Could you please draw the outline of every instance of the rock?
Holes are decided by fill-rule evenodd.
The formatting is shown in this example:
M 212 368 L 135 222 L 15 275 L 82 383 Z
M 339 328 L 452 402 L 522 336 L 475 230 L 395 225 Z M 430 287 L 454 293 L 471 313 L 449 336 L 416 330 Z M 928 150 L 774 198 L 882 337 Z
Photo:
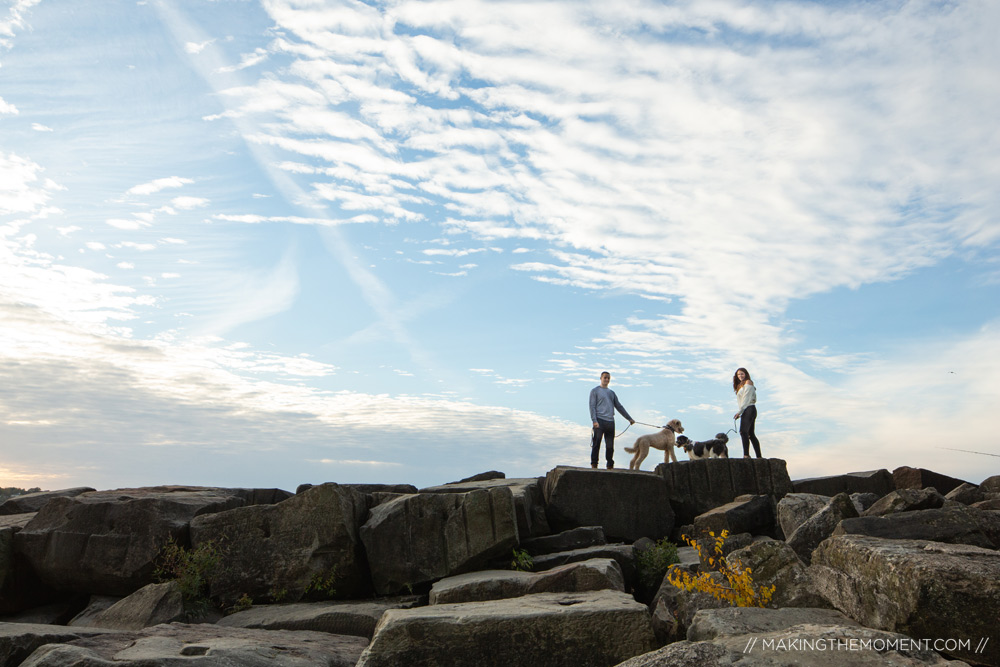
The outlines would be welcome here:
M 118 630 L 140 630 L 145 627 L 182 620 L 186 612 L 178 582 L 172 581 L 165 583 L 148 585 L 117 602 L 107 609 L 94 615 L 90 622 L 90 627 Z
M 381 493 L 404 494 L 410 494 L 417 493 L 417 488 L 410 484 L 391 484 L 369 483 L 353 483 L 349 484 L 341 484 L 340 486 L 350 488 L 363 494 L 376 494 Z M 297 487 L 296 496 L 318 485 L 311 484 L 302 484 Z
M 521 540 L 520 548 L 533 556 L 564 551 L 607 544 L 603 529 L 599 526 L 588 526 L 571 529 L 552 535 Z
M 966 544 L 992 549 L 1000 548 L 1000 514 L 959 505 L 954 507 L 913 511 L 881 516 L 869 516 L 846 519 L 831 534 L 840 535 L 865 535 L 890 539 L 919 539 L 952 544 Z
M 522 540 L 535 536 L 548 535 L 550 531 L 546 516 L 545 503 L 541 478 L 519 478 L 507 479 L 503 477 L 503 473 L 499 473 L 502 477 L 479 480 L 471 480 L 421 489 L 419 493 L 464 493 L 480 489 L 509 488 L 513 496 L 519 535 Z
M 732 501 L 743 494 L 766 495 L 776 500 L 793 491 L 784 460 L 778 459 L 735 459 L 709 459 L 657 465 L 655 470 L 666 482 L 668 494 L 678 525 L 693 523 L 694 517 Z
M 978 486 L 972 484 L 964 483 L 948 492 L 945 498 L 959 502 L 966 505 L 971 505 L 975 503 L 980 502 L 986 499 L 985 495 Z
M 992 493 L 996 493 L 1000 494 L 1000 475 L 994 475 L 984 480 L 980 483 L 979 487 L 981 491 L 988 494 Z
M 784 496 L 777 504 L 777 515 L 778 521 L 786 538 L 792 534 L 796 528 L 822 509 L 829 503 L 831 497 L 809 493 L 791 493 Z
M 403 596 L 399 597 L 352 601 L 331 601 L 254 606 L 250 609 L 227 616 L 218 621 L 218 625 L 228 627 L 251 628 L 270 630 L 308 630 L 340 635 L 348 635 L 371 638 L 377 624 L 384 612 L 390 609 L 405 609 L 427 604 L 424 596 Z
M 728 608 L 728 603 L 715 597 L 710 594 L 698 591 L 686 591 L 671 584 L 667 578 L 673 568 L 683 567 L 678 564 L 670 567 L 649 607 L 652 615 L 651 622 L 657 642 L 660 645 L 683 640 L 697 612 L 704 609 Z M 710 575 L 719 582 L 723 581 L 722 574 L 717 572 Z
M 38 579 L 26 561 L 15 553 L 14 544 L 14 535 L 18 532 L 35 517 L 36 513 L 0 515 L 0 615 L 13 614 L 50 601 L 57 597 L 57 593 Z
M 725 635 L 709 641 L 679 641 L 658 650 L 620 663 L 617 667 L 685 667 L 692 664 L 701 667 L 727 667 L 737 664 L 741 667 L 763 667 L 809 665 L 815 667 L 840 667 L 847 664 L 859 667 L 881 667 L 888 664 L 897 667 L 938 667 L 966 665 L 962 662 L 946 660 L 934 651 L 924 648 L 904 635 L 848 625 L 803 624 L 765 633 L 733 636 Z
M 862 514 L 880 499 L 875 493 L 855 493 L 851 495 L 851 499 L 858 513 Z
M 825 608 L 789 608 L 781 609 L 731 607 L 727 608 L 701 610 L 696 613 L 687 634 L 688 641 L 707 641 L 729 636 L 757 635 L 779 631 L 802 625 L 829 626 L 854 629 L 862 627 L 857 623 L 837 610 Z
M 986 510 L 1000 510 L 1000 498 L 995 498 L 993 499 L 989 499 L 979 502 L 975 503 L 970 506 L 977 509 Z
M 436 582 L 431 588 L 429 600 L 430 605 L 505 599 L 540 593 L 577 592 L 600 590 L 625 591 L 623 574 L 620 566 L 614 559 L 592 559 L 568 564 L 537 573 L 507 570 L 487 570 L 449 577 Z
M 718 536 L 725 530 L 732 534 L 747 533 L 755 535 L 764 534 L 773 534 L 775 529 L 775 517 L 770 498 L 766 496 L 752 496 L 750 500 L 734 501 L 713 509 L 696 517 L 694 521 L 695 534 L 705 536 L 711 532 Z
M 362 494 L 349 487 L 328 483 L 307 490 L 279 504 L 242 507 L 195 518 L 190 527 L 192 546 L 197 549 L 200 545 L 211 543 L 223 551 L 225 565 L 212 576 L 210 595 L 224 606 L 231 606 L 245 594 L 257 601 L 276 599 L 297 602 L 318 585 L 329 587 L 322 593 L 327 597 L 361 596 L 371 591 L 370 581 L 358 530 L 367 512 L 367 502 Z
M 962 480 L 921 468 L 913 468 L 906 466 L 902 466 L 895 469 L 892 474 L 896 489 L 912 489 L 935 488 L 940 494 L 945 494 L 966 482 Z
M 0 622 L 0 665 L 14 667 L 22 664 L 24 660 L 38 648 L 46 644 L 55 644 L 73 641 L 86 637 L 111 633 L 113 631 L 84 628 L 72 628 L 43 624 L 13 623 Z
M 396 594 L 407 588 L 427 588 L 435 580 L 477 569 L 495 557 L 509 554 L 518 541 L 518 536 L 513 497 L 509 488 L 498 487 L 462 493 L 421 493 L 401 497 L 371 509 L 370 516 L 360 532 L 368 557 L 375 589 L 380 594 Z
M 231 628 L 208 624 L 192 625 L 174 623 L 150 627 L 135 633 L 121 633 L 86 637 L 67 644 L 51 644 L 40 647 L 23 663 L 21 667 L 96 667 L 101 666 L 128 667 L 150 667 L 156 665 L 187 665 L 194 667 L 354 667 L 367 642 L 364 638 L 305 631 L 278 631 Z
M 89 487 L 77 487 L 73 488 L 55 491 L 47 491 L 25 494 L 13 497 L 0 504 L 0 515 L 11 515 L 37 512 L 52 499 L 58 497 L 75 497 L 83 493 L 96 491 Z
M 645 653 L 654 647 L 654 638 L 646 608 L 624 593 L 613 591 L 595 591 L 583 593 L 546 593 L 473 604 L 446 604 L 406 610 L 388 610 L 377 627 L 374 638 L 359 660 L 358 667 L 467 667 L 472 664 L 481 667 L 581 667 L 610 667 L 634 655 Z
M 838 535 L 824 542 L 814 553 L 815 576 L 819 591 L 838 609 L 865 626 L 905 634 L 918 639 L 969 639 L 973 644 L 947 651 L 952 656 L 980 664 L 1000 665 L 1000 645 L 995 641 L 989 642 L 982 653 L 976 653 L 976 642 L 985 637 L 996 636 L 997 611 L 1000 607 L 1000 552 L 967 545 L 953 545 L 920 540 L 894 540 L 858 535 Z
M 797 528 L 785 541 L 806 564 L 810 563 L 813 550 L 824 540 L 831 535 L 841 521 L 847 518 L 856 517 L 857 512 L 847 493 L 839 493 L 831 499 L 825 507 Z
M 721 544 L 721 555 L 716 551 L 716 538 L 708 537 L 701 537 L 696 540 L 696 544 L 700 547 L 702 554 L 707 558 L 717 559 L 720 556 L 725 557 L 735 551 L 751 545 L 754 540 L 753 536 L 747 532 L 728 535 Z M 703 571 L 710 569 L 707 565 L 703 560 L 698 568 Z
M 230 509 L 245 504 L 245 500 L 232 490 L 214 488 L 171 486 L 82 493 L 72 498 L 58 497 L 51 499 L 23 529 L 14 536 L 15 551 L 24 557 L 43 581 L 55 589 L 90 594 L 125 596 L 153 581 L 154 562 L 170 539 L 187 545 L 188 525 L 195 516 Z
M 462 479 L 455 483 L 461 484 L 462 483 L 484 481 L 498 479 L 503 479 L 506 477 L 505 473 L 497 471 L 489 471 L 481 473 Z
M 945 498 L 933 488 L 921 489 L 902 488 L 892 492 L 883 497 L 873 504 L 865 511 L 864 516 L 881 516 L 895 513 L 928 509 L 939 508 L 944 505 Z
M 730 565 L 738 563 L 741 567 L 751 570 L 754 583 L 761 587 L 775 586 L 771 601 L 771 606 L 800 608 L 817 607 L 831 607 L 828 601 L 819 594 L 812 579 L 811 572 L 802 562 L 793 549 L 784 542 L 773 540 L 757 542 L 733 552 L 726 557 Z
M 635 554 L 634 549 L 631 545 L 615 544 L 599 545 L 567 551 L 541 555 L 533 558 L 533 571 L 538 572 L 549 570 L 571 563 L 581 562 L 594 559 L 605 559 L 609 558 L 615 560 L 622 571 L 625 582 L 626 590 L 630 590 L 635 586 L 637 574 Z
M 18 612 L 0 617 L 0 622 L 23 624 L 65 625 L 85 607 L 87 601 L 87 597 L 76 595 L 60 596 L 49 602 L 33 606 Z
M 85 608 L 70 620 L 67 625 L 74 627 L 84 627 L 82 628 L 94 627 L 93 622 L 95 616 L 109 608 L 124 598 L 116 596 L 91 596 Z
M 873 471 L 855 472 L 839 475 L 798 480 L 791 482 L 795 493 L 810 493 L 832 497 L 840 493 L 873 493 L 881 497 L 896 489 L 895 483 L 891 474 L 885 468 Z
M 662 477 L 645 472 L 622 470 L 597 470 L 560 466 L 550 471 L 545 478 L 544 491 L 548 521 L 553 530 L 561 531 L 583 526 L 601 526 L 608 539 L 633 542 L 642 536 L 657 540 L 670 534 L 674 524 L 674 517 L 667 494 L 667 490 Z

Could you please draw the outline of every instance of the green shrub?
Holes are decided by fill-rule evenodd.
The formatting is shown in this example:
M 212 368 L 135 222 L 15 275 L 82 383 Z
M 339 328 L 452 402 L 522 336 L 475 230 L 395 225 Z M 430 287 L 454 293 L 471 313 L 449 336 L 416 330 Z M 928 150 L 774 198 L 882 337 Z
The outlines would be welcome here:
M 676 545 L 663 538 L 648 549 L 637 552 L 637 565 L 639 580 L 643 587 L 654 590 L 659 587 L 670 565 L 680 562 Z
M 521 550 L 514 548 L 512 551 L 513 558 L 510 567 L 512 570 L 521 571 L 532 571 L 533 567 L 533 559 L 529 553 L 525 550 Z
M 223 558 L 222 549 L 212 541 L 203 543 L 193 550 L 185 548 L 171 538 L 160 552 L 153 575 L 161 582 L 175 580 L 177 582 L 189 617 L 195 617 L 207 611 L 211 606 L 209 594 L 212 579 L 220 568 Z

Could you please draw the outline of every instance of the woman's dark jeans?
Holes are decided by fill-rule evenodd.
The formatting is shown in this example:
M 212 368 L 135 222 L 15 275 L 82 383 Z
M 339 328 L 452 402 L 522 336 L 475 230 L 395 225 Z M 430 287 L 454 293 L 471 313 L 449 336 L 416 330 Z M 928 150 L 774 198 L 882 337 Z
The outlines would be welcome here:
M 743 446 L 744 456 L 748 458 L 750 444 L 752 443 L 757 459 L 761 457 L 760 443 L 754 432 L 757 410 L 755 405 L 750 405 L 744 411 L 741 416 L 739 429 Z

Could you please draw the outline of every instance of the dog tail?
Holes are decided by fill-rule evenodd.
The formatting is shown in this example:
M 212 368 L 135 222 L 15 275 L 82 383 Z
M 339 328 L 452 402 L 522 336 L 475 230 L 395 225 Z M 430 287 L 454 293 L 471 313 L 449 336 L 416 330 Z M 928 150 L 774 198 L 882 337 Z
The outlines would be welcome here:
M 636 447 L 624 447 L 624 451 L 628 453 L 634 453 L 638 450 L 637 449 Z

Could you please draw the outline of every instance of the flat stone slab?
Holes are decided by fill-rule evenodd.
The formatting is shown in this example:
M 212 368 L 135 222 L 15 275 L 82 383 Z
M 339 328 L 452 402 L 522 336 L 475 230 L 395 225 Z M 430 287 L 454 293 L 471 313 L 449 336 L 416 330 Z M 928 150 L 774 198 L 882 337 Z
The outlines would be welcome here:
M 791 481 L 794 493 L 809 493 L 828 496 L 832 497 L 840 493 L 874 493 L 881 497 L 896 489 L 896 485 L 892 475 L 888 470 L 881 469 L 872 471 L 854 472 L 838 475 Z
M 538 572 L 550 569 L 571 563 L 595 559 L 611 558 L 617 562 L 622 571 L 627 585 L 633 584 L 636 573 L 635 551 L 631 545 L 619 544 L 606 544 L 543 555 L 535 557 L 533 571 Z
M 195 625 L 174 623 L 149 627 L 137 633 L 122 633 L 81 638 L 70 643 L 45 645 L 38 649 L 23 663 L 21 667 L 54 667 L 112 665 L 116 667 L 150 667 L 154 665 L 182 665 L 196 667 L 354 667 L 368 641 L 364 638 L 305 631 L 282 631 L 230 628 L 207 624 Z
M 380 622 L 371 644 L 362 655 L 357 667 L 540 667 L 611 667 L 630 657 L 650 651 L 655 643 L 647 608 L 627 594 L 614 591 L 597 591 L 584 593 L 546 593 L 480 603 L 434 605 L 415 609 L 387 611 Z
M 531 594 L 561 592 L 578 592 L 596 590 L 625 590 L 622 570 L 615 560 L 607 558 L 571 563 L 538 573 L 506 570 L 491 570 L 469 573 L 447 578 L 435 583 L 430 592 L 429 601 L 432 605 L 439 604 L 493 600 L 518 597 Z
M 570 550 L 598 545 L 603 545 L 607 543 L 603 529 L 599 526 L 585 526 L 561 532 L 556 534 L 521 540 L 520 548 L 533 556 Z
M 687 640 L 692 641 L 704 641 L 726 636 L 756 635 L 784 630 L 799 625 L 825 625 L 852 628 L 862 627 L 858 623 L 836 610 L 816 608 L 784 608 L 780 609 L 727 607 L 719 609 L 708 609 L 697 611 L 687 632 Z
M 19 665 L 38 648 L 46 644 L 55 644 L 68 642 L 95 635 L 114 634 L 114 631 L 88 628 L 71 628 L 64 626 L 59 626 L 40 624 L 0 622 L 0 665 L 7 666 Z
M 337 601 L 306 603 L 264 605 L 224 617 L 218 622 L 219 626 L 276 630 L 306 630 L 371 638 L 378 622 L 386 610 L 393 609 L 404 609 L 422 605 L 424 601 L 424 596 L 404 596 L 360 601 Z

